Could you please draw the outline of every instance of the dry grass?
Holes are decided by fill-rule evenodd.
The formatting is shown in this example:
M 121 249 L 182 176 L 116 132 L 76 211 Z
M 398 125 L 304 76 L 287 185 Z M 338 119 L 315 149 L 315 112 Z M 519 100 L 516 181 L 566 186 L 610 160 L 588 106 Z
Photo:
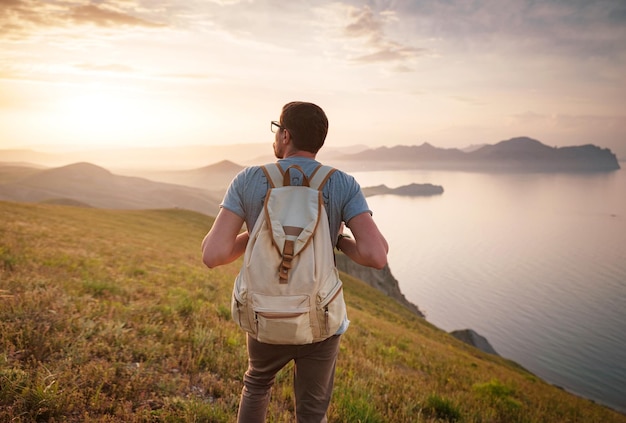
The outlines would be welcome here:
M 200 262 L 200 242 L 213 220 L 202 215 L 181 210 L 115 211 L 48 205 L 0 203 L 0 422 L 232 422 L 235 418 L 242 376 L 246 366 L 245 337 L 229 318 L 229 299 L 238 263 L 209 271 Z M 626 417 L 544 383 L 512 362 L 480 352 L 461 343 L 359 281 L 344 276 L 351 326 L 343 338 L 329 422 L 626 422 Z M 291 375 L 288 369 L 280 373 L 273 394 L 269 422 L 293 422 Z

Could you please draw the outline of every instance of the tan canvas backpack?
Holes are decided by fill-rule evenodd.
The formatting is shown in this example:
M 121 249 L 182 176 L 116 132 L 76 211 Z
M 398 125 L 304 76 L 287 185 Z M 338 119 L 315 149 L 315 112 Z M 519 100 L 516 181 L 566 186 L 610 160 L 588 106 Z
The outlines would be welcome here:
M 234 321 L 258 341 L 273 344 L 306 344 L 321 341 L 335 334 L 346 315 L 342 284 L 335 266 L 334 255 L 327 214 L 323 204 L 322 188 L 335 169 L 320 165 L 308 179 L 300 166 L 294 165 L 283 171 L 278 164 L 270 164 L 262 167 L 270 185 L 263 208 L 252 230 L 244 255 L 244 263 L 234 285 L 231 310 Z M 291 185 L 291 173 L 295 171 L 302 173 L 302 186 Z

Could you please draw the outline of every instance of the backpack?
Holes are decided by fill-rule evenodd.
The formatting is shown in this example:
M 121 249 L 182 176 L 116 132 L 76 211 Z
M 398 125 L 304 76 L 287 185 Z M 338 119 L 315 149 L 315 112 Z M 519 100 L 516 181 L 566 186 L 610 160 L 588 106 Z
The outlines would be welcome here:
M 234 284 L 231 306 L 232 317 L 242 329 L 262 343 L 302 345 L 321 341 L 335 334 L 346 316 L 346 308 L 343 296 L 342 283 L 335 265 L 334 248 L 322 196 L 323 186 L 335 169 L 320 165 L 308 178 L 300 166 L 292 165 L 284 171 L 276 162 L 261 167 L 267 178 L 270 186 L 261 212 L 250 234 L 244 255 L 243 264 Z M 291 185 L 291 174 L 294 170 L 302 173 L 303 185 Z

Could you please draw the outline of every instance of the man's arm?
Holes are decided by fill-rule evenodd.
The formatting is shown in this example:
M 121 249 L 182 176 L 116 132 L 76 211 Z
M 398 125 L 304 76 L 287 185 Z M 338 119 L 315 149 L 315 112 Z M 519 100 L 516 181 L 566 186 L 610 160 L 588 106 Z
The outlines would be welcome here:
M 378 269 L 382 269 L 387 263 L 388 243 L 377 227 L 371 215 L 367 211 L 354 217 L 347 223 L 355 239 L 344 237 L 339 239 L 337 247 L 352 260 L 359 264 Z
M 249 238 L 248 232 L 239 233 L 244 223 L 243 219 L 236 214 L 227 209 L 221 208 L 212 227 L 202 242 L 202 255 L 204 264 L 210 268 L 229 263 L 241 256 L 244 252 Z

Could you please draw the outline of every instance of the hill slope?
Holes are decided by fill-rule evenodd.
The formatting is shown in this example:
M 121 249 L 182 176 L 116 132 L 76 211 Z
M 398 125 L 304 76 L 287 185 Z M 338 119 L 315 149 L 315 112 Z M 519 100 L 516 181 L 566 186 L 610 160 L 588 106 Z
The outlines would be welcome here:
M 234 421 L 246 362 L 245 337 L 230 319 L 229 298 L 240 261 L 211 271 L 201 266 L 199 244 L 212 220 L 198 213 L 181 210 L 120 211 L 41 204 L 0 203 L 0 421 L 27 422 L 33 421 L 108 422 L 151 421 Z M 351 326 L 343 338 L 329 422 L 626 422 L 626 417 L 547 384 L 510 361 L 478 351 L 453 338 L 367 285 L 343 274 Z M 293 401 L 291 372 L 280 372 L 275 386 L 269 413 L 272 422 L 292 422 Z
M 0 166 L 0 170 L 4 170 L 5 183 L 0 183 L 0 200 L 32 202 L 77 202 L 96 208 L 129 209 L 182 208 L 208 214 L 217 214 L 221 194 L 186 186 L 151 181 L 143 178 L 116 175 L 105 169 L 89 163 L 76 163 L 71 165 L 55 168 L 40 170 L 21 171 L 16 167 Z M 22 176 L 9 177 L 9 173 Z
M 173 170 L 169 171 L 161 170 L 155 170 L 151 171 L 145 170 L 125 170 L 124 173 L 134 176 L 141 176 L 156 181 L 178 184 L 215 191 L 224 192 L 232 180 L 244 167 L 228 160 L 224 160 L 213 164 L 199 168 L 184 170 Z

